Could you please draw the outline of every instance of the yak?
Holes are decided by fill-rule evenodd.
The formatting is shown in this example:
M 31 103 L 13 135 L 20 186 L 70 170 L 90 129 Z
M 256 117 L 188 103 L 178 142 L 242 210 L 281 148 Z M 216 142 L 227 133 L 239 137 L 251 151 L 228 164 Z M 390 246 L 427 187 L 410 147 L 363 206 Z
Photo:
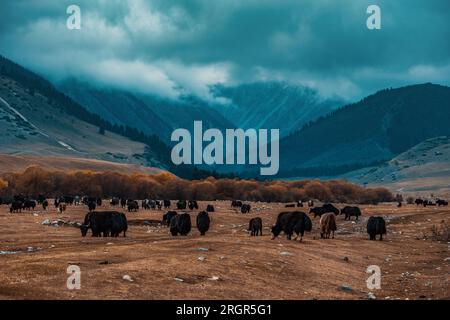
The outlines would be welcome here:
M 179 234 L 185 236 L 191 231 L 191 219 L 189 214 L 188 213 L 185 213 L 174 216 L 171 220 L 170 225 L 170 232 L 172 236 L 176 236 Z
M 253 236 L 258 236 L 258 233 L 261 237 L 262 235 L 262 226 L 263 228 L 262 220 L 260 217 L 256 217 L 251 219 L 250 218 L 249 224 L 248 231 L 250 231 L 250 235 Z
M 197 216 L 196 220 L 197 228 L 202 236 L 204 236 L 207 231 L 209 230 L 210 222 L 210 218 L 207 211 L 201 211 Z
M 250 213 L 251 207 L 251 205 L 249 204 L 242 204 L 241 209 L 241 213 L 245 214 L 246 213 Z
M 386 235 L 386 226 L 385 221 L 383 217 L 376 216 L 372 216 L 368 219 L 367 226 L 367 233 L 369 234 L 370 240 L 376 240 L 376 235 L 380 235 L 380 236 L 379 240 L 382 241 L 382 238 L 385 233 Z
M 321 238 L 326 238 L 326 239 L 330 238 L 331 233 L 332 234 L 332 238 L 334 238 L 334 233 L 337 229 L 336 222 L 336 218 L 334 214 L 330 212 L 326 213 L 321 216 L 319 224 L 320 224 L 320 232 Z
M 84 222 L 80 227 L 81 233 L 83 237 L 86 236 L 88 229 L 91 229 L 93 237 L 99 237 L 103 235 L 103 237 L 111 236 L 112 237 L 118 237 L 121 232 L 123 232 L 123 236 L 126 237 L 126 232 L 128 228 L 127 220 L 126 216 L 122 213 L 113 211 L 104 211 L 95 213 L 91 212 L 87 213 L 85 217 Z
M 360 215 L 361 217 L 361 209 L 360 211 L 359 207 L 353 206 L 355 207 L 349 206 L 347 206 L 342 209 L 341 208 L 340 214 L 345 214 L 345 220 L 350 220 L 352 216 L 353 216 L 357 217 L 356 218 L 357 221 Z
M 163 224 L 167 226 L 168 228 L 170 225 L 170 223 L 173 217 L 177 215 L 177 212 L 175 211 L 169 211 L 163 215 L 163 218 L 161 224 Z
M 297 240 L 300 235 L 300 240 L 301 242 L 305 231 L 312 231 L 312 223 L 310 219 L 304 212 L 296 211 L 291 212 L 282 212 L 278 215 L 276 223 L 272 228 L 272 233 L 273 235 L 272 240 L 276 238 L 282 231 L 286 234 L 288 240 L 290 240 L 294 232 L 297 234 L 296 238 L 293 240 Z

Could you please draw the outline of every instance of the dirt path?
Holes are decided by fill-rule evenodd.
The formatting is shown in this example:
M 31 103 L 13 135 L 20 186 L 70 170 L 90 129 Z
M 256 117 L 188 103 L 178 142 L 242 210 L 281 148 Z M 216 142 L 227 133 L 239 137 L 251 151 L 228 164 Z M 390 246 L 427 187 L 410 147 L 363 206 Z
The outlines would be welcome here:
M 283 236 L 271 241 L 270 228 L 278 212 L 285 210 L 281 204 L 265 204 L 253 203 L 253 213 L 244 216 L 230 208 L 230 202 L 214 202 L 216 212 L 211 214 L 212 227 L 205 237 L 200 237 L 195 227 L 189 236 L 176 238 L 169 236 L 167 228 L 144 225 L 144 220 L 161 220 L 162 211 L 141 211 L 136 214 L 127 214 L 130 224 L 127 238 L 82 238 L 78 229 L 70 226 L 57 227 L 42 225 L 43 220 L 82 221 L 86 211 L 85 207 L 71 207 L 61 216 L 53 209 L 46 213 L 39 211 L 10 215 L 6 206 L 0 206 L 0 299 L 260 299 L 367 299 L 369 290 L 379 299 L 450 299 L 450 244 L 428 240 L 423 237 L 430 235 L 432 226 L 440 224 L 443 219 L 450 223 L 450 208 L 404 206 L 399 209 L 393 204 L 374 206 L 363 206 L 363 218 L 357 223 L 345 221 L 342 216 L 338 216 L 338 232 L 335 239 L 323 240 L 317 235 L 318 219 L 313 220 L 314 231 L 305 235 L 303 243 L 288 241 Z M 375 214 L 385 216 L 388 222 L 388 234 L 385 241 L 369 241 L 365 231 L 367 216 Z M 381 290 L 370 290 L 366 286 L 368 265 L 378 265 L 382 271 Z M 67 267 L 74 264 L 81 268 L 81 290 L 67 290 Z M 249 217 L 261 216 L 264 224 L 263 237 L 250 237 L 246 231 Z M 124 280 L 123 275 L 129 275 L 133 281 Z M 200 208 L 205 208 L 207 203 L 200 203 Z

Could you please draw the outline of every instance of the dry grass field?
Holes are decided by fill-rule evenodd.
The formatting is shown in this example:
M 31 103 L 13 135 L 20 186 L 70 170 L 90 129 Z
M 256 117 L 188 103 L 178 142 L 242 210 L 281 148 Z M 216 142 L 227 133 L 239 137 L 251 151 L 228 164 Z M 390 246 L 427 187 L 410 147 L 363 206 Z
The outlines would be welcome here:
M 141 166 L 136 164 L 130 164 L 113 162 L 95 159 L 79 158 L 74 157 L 50 156 L 45 157 L 37 156 L 16 155 L 0 154 L 0 173 L 22 172 L 32 166 L 37 166 L 45 170 L 62 171 L 66 172 L 87 170 L 95 172 L 101 172 L 110 171 L 123 174 L 141 173 L 146 174 L 155 174 L 163 171 L 157 168 Z
M 10 215 L 7 206 L 0 206 L 0 299 L 367 299 L 370 291 L 379 299 L 450 299 L 450 243 L 431 240 L 432 228 L 440 225 L 443 220 L 450 224 L 450 208 L 404 206 L 398 209 L 395 204 L 383 204 L 376 206 L 362 206 L 364 216 L 357 223 L 345 221 L 343 216 L 338 216 L 338 230 L 335 239 L 320 239 L 318 232 L 318 218 L 313 219 L 313 232 L 307 233 L 302 242 L 289 241 L 283 236 L 271 241 L 270 228 L 279 212 L 286 210 L 283 204 L 252 203 L 252 213 L 244 215 L 230 208 L 230 201 L 213 202 L 216 213 L 211 213 L 212 225 L 206 236 L 201 237 L 195 226 L 196 211 L 192 213 L 193 229 L 187 237 L 171 237 L 166 228 L 151 223 L 152 220 L 160 220 L 164 211 L 153 210 L 127 214 L 130 226 L 126 238 L 103 238 L 81 237 L 80 230 L 67 223 L 82 221 L 87 210 L 84 206 L 71 206 L 64 214 L 57 214 L 53 206 L 46 213 L 40 209 Z M 369 215 L 382 215 L 386 218 L 388 231 L 384 241 L 369 241 L 364 228 Z M 366 286 L 368 265 L 380 265 L 382 275 L 381 290 L 369 290 Z M 81 290 L 67 290 L 67 266 L 76 264 L 81 268 Z M 250 237 L 246 230 L 249 218 L 260 215 L 264 222 L 263 237 Z M 66 221 L 67 225 L 57 227 L 41 224 L 45 219 Z M 109 209 L 108 201 L 104 201 L 103 209 Z M 206 202 L 200 202 L 200 209 L 206 208 Z M 127 274 L 132 281 L 122 279 Z

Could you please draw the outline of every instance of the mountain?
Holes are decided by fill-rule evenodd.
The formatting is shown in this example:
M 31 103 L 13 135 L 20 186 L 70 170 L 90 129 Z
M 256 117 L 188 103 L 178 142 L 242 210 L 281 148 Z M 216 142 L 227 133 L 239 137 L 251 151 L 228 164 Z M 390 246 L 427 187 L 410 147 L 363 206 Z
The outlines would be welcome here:
M 427 139 L 444 135 L 450 135 L 450 127 L 447 122 L 450 117 L 450 87 L 428 83 L 399 88 L 382 90 L 354 104 L 348 105 L 325 116 L 299 130 L 280 141 L 280 159 L 282 171 L 281 176 L 297 176 L 309 170 L 315 171 L 319 175 L 340 173 L 386 161 Z
M 381 185 L 386 186 L 396 192 L 412 192 L 429 196 L 430 192 L 437 192 L 441 194 L 445 193 L 450 194 L 450 136 L 442 136 L 425 140 L 411 148 L 379 166 L 365 168 L 344 174 L 342 177 L 356 183 L 365 184 L 372 186 Z
M 206 101 L 194 96 L 182 96 L 178 100 L 168 99 L 154 95 L 139 94 L 116 89 L 95 87 L 89 84 L 73 79 L 67 79 L 57 85 L 60 90 L 85 107 L 91 112 L 96 113 L 112 123 L 134 127 L 148 134 L 157 134 L 166 144 L 170 144 L 170 133 L 177 128 L 192 128 L 193 120 L 202 120 L 205 128 L 216 128 L 220 129 L 233 128 L 279 128 L 282 137 L 344 104 L 340 99 L 324 99 L 314 90 L 281 82 L 259 82 L 234 86 L 215 85 L 211 87 L 212 95 L 226 103 Z
M 43 78 L 0 56 L 0 150 L 2 154 L 19 155 L 52 156 L 87 158 L 149 166 L 167 167 L 167 161 L 162 154 L 169 154 L 168 148 L 155 137 L 147 136 L 132 128 L 115 126 L 99 117 L 89 112 L 53 87 L 53 85 Z
M 129 92 L 117 89 L 96 87 L 87 83 L 81 82 L 74 79 L 68 79 L 56 85 L 59 89 L 70 97 L 75 101 L 84 106 L 91 112 L 99 115 L 103 118 L 115 124 L 133 127 L 147 134 L 155 134 L 167 144 L 170 144 L 170 136 L 173 130 L 179 128 L 184 128 L 188 129 L 192 128 L 194 120 L 202 120 L 205 128 L 216 128 L 223 129 L 233 127 L 233 125 L 218 112 L 199 99 L 192 97 L 182 97 L 178 100 L 167 99 L 154 95 L 147 95 Z
M 294 131 L 301 128 L 306 124 L 336 109 L 344 104 L 343 100 L 337 98 L 333 99 L 325 99 L 320 96 L 317 91 L 307 87 L 293 85 L 285 82 L 256 82 L 235 86 L 216 85 L 211 88 L 214 96 L 230 103 L 227 104 L 216 104 L 212 106 L 221 113 L 238 128 L 268 128 L 266 129 L 276 128 L 280 129 L 280 135 L 285 136 Z

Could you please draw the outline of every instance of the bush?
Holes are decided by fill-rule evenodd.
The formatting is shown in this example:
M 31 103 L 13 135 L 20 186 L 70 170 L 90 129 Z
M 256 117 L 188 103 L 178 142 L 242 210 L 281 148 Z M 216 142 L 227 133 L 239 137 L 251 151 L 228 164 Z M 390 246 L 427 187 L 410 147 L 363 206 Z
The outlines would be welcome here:
M 246 201 L 287 202 L 315 199 L 323 202 L 368 203 L 372 204 L 393 201 L 393 196 L 386 188 L 367 189 L 342 180 L 331 180 L 327 181 L 313 180 L 291 181 L 267 181 L 263 182 L 252 180 L 230 179 L 231 178 L 217 179 L 211 177 L 200 180 L 187 180 L 181 179 L 167 172 L 150 175 L 140 173 L 126 174 L 110 172 L 77 171 L 73 172 L 47 171 L 37 166 L 31 166 L 21 173 L 13 173 L 3 174 L 0 181 L 0 189 L 9 195 L 21 194 L 33 197 L 42 194 L 51 197 L 66 195 L 86 195 L 98 197 L 119 197 L 139 199 L 149 198 L 170 199 L 223 200 L 238 199 Z

